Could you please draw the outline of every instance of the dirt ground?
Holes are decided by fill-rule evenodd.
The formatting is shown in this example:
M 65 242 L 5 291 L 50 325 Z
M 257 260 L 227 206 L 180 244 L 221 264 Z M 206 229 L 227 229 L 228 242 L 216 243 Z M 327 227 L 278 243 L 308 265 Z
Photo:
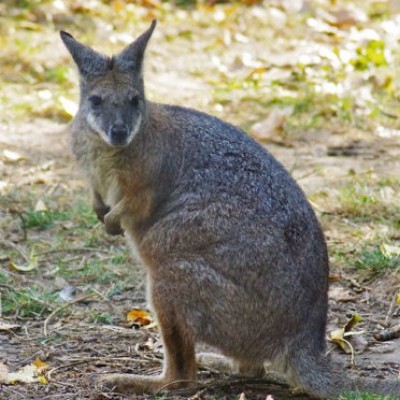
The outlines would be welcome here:
M 0 126 L 0 149 L 14 152 L 21 157 L 16 159 L 2 153 L 0 181 L 10 183 L 2 193 L 0 216 L 6 222 L 2 223 L 0 266 L 7 279 L 0 280 L 0 292 L 4 296 L 38 286 L 58 295 L 70 284 L 78 292 L 64 304 L 51 300 L 36 300 L 44 306 L 35 316 L 24 316 L 21 311 L 28 303 L 21 304 L 20 309 L 5 313 L 0 320 L 0 361 L 13 372 L 39 359 L 47 364 L 46 383 L 0 385 L 0 399 L 30 399 L 34 400 L 57 399 L 142 399 L 155 397 L 114 394 L 94 387 L 89 378 L 93 374 L 116 372 L 155 374 L 161 370 L 162 350 L 156 327 L 148 329 L 140 324 L 128 324 L 125 319 L 126 311 L 134 308 L 145 309 L 144 268 L 129 257 L 123 238 L 109 238 L 103 232 L 100 224 L 91 224 L 89 229 L 77 230 L 66 221 L 58 222 L 49 229 L 21 228 L 21 210 L 29 201 L 33 208 L 42 199 L 48 208 L 60 206 L 64 210 L 79 197 L 88 204 L 88 193 L 69 151 L 67 124 L 55 118 L 30 117 L 23 119 L 5 119 Z M 330 191 L 347 184 L 353 185 L 352 177 L 370 173 L 382 180 L 397 179 L 400 168 L 400 140 L 398 136 L 384 138 L 354 129 L 306 129 L 303 134 L 291 137 L 290 141 L 270 140 L 265 145 L 291 172 L 308 195 L 322 223 L 331 253 L 331 283 L 328 333 L 343 327 L 353 314 L 361 315 L 362 319 L 351 331 L 359 333 L 348 338 L 355 351 L 354 360 L 334 343 L 328 342 L 329 353 L 335 366 L 351 374 L 382 379 L 397 378 L 400 370 L 400 337 L 378 342 L 374 337 L 375 331 L 400 324 L 400 307 L 396 297 L 400 290 L 400 275 L 396 267 L 378 274 L 346 266 L 346 260 L 337 256 L 340 249 L 350 257 L 359 251 L 363 241 L 370 237 L 370 229 L 383 229 L 381 225 L 369 229 L 365 218 L 352 219 L 338 212 Z M 186 66 L 200 63 L 204 68 L 209 60 L 202 54 L 185 54 L 160 66 L 167 50 L 157 48 L 155 60 L 150 61 L 147 74 L 147 87 L 150 98 L 169 103 L 178 103 L 215 113 L 232 122 L 245 124 L 245 119 L 237 104 L 237 115 L 207 108 L 207 99 L 210 95 L 210 85 L 200 77 L 185 73 Z M 210 370 L 201 370 L 199 377 L 200 386 L 191 393 L 173 394 L 171 398 L 214 399 L 266 399 L 269 394 L 276 400 L 309 398 L 289 390 L 285 385 L 240 379 Z M 25 259 L 33 243 L 38 243 L 39 266 L 27 272 L 10 267 L 16 258 Z M 100 260 L 104 269 L 101 273 L 111 273 L 112 279 L 104 281 L 82 273 L 83 262 Z M 99 321 L 90 316 L 104 314 L 115 316 L 112 322 Z M 110 262 L 117 253 L 127 259 L 120 266 Z M 70 268 L 68 277 L 57 275 L 60 268 Z M 400 239 L 400 234 L 391 233 L 390 239 L 395 242 Z M 1 322 L 17 326 L 3 328 Z M 161 393 L 157 398 L 168 398 Z M 351 236 L 357 230 L 358 236 Z
M 123 322 L 112 325 L 99 325 L 88 322 L 87 317 L 89 310 L 111 310 L 116 315 L 122 315 L 133 304 L 137 307 L 145 307 L 142 267 L 132 261 L 132 268 L 137 270 L 138 279 L 110 300 L 96 297 L 83 300 L 71 306 L 72 313 L 65 316 L 56 315 L 47 323 L 47 329 L 58 338 L 56 342 L 48 341 L 42 332 L 47 318 L 5 319 L 20 325 L 19 329 L 0 332 L 2 356 L 13 369 L 28 364 L 35 359 L 42 359 L 51 366 L 47 374 L 48 384 L 1 386 L 0 399 L 88 399 L 147 398 L 108 394 L 92 387 L 87 379 L 90 374 L 114 371 L 156 373 L 161 367 L 162 353 L 156 329 L 150 330 L 125 327 Z M 362 353 L 356 356 L 356 365 L 352 368 L 350 355 L 345 355 L 333 344 L 329 345 L 331 355 L 341 367 L 356 374 L 381 378 L 396 377 L 400 368 L 400 348 L 398 339 L 385 342 L 377 342 L 371 333 L 380 327 L 386 317 L 390 317 L 388 325 L 392 326 L 400 322 L 399 314 L 393 314 L 393 297 L 399 288 L 400 280 L 398 273 L 386 274 L 365 284 L 356 272 L 344 272 L 333 265 L 332 270 L 333 281 L 341 274 L 340 282 L 332 283 L 329 320 L 329 331 L 338 328 L 345 318 L 355 311 L 365 319 L 358 330 L 366 330 L 358 344 L 362 349 Z M 399 148 L 395 141 L 370 142 L 364 145 L 361 153 L 357 157 L 337 156 L 328 156 L 320 148 L 328 144 L 322 135 L 293 143 L 291 148 L 269 144 L 268 149 L 290 169 L 296 164 L 294 173 L 307 193 L 330 185 L 347 174 L 350 169 L 371 169 L 382 174 L 398 170 Z M 30 154 L 22 164 L 3 165 L 2 174 L 18 180 L 23 178 L 27 169 L 50 162 L 52 179 L 70 187 L 82 187 L 82 182 L 69 154 L 67 133 L 64 125 L 44 120 L 34 120 L 29 123 L 9 124 L 14 134 L 8 137 L 2 135 L 2 144 L 22 154 Z M 237 398 L 243 391 L 249 399 L 265 399 L 267 394 L 272 394 L 274 399 L 303 399 L 308 397 L 293 394 L 279 386 L 254 382 L 242 383 L 238 380 L 212 371 L 202 371 L 199 378 L 210 383 L 211 387 L 202 388 L 194 398 Z M 26 278 L 26 284 L 36 280 L 43 280 L 53 284 L 55 279 L 44 269 Z M 350 139 L 344 137 L 335 138 L 335 144 L 347 145 Z M 322 218 L 329 239 L 329 222 Z M 116 246 L 124 246 L 123 240 L 117 240 Z M 88 252 L 83 248 L 78 257 Z M 314 170 L 319 170 L 318 174 L 309 174 Z M 47 262 L 51 262 L 51 253 Z

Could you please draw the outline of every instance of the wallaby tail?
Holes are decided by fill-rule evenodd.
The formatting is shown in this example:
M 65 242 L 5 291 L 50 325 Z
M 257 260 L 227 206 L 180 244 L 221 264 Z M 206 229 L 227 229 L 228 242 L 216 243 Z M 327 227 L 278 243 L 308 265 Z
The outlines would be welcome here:
M 334 371 L 327 359 L 321 358 L 302 353 L 290 358 L 290 368 L 288 378 L 292 385 L 301 389 L 312 397 L 326 399 L 336 399 L 341 395 L 352 392 L 359 393 L 364 392 L 379 395 L 385 395 L 392 396 L 393 399 L 400 400 L 400 380 L 385 380 L 362 378 L 348 376 L 342 371 Z

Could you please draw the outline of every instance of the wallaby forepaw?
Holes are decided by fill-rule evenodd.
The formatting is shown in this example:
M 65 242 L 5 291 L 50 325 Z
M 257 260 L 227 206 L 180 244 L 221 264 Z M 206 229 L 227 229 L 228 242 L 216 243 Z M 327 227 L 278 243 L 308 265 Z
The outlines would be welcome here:
M 105 229 L 108 234 L 116 236 L 117 235 L 123 235 L 124 231 L 121 226 L 120 223 L 113 220 L 108 219 L 106 214 L 104 219 L 105 227 Z
M 105 229 L 108 234 L 116 236 L 119 235 L 123 235 L 124 233 L 124 231 L 119 224 L 111 225 L 106 223 L 105 225 Z
M 106 206 L 94 206 L 93 209 L 96 214 L 97 218 L 102 222 L 104 223 L 104 219 L 106 214 L 110 211 L 110 207 Z

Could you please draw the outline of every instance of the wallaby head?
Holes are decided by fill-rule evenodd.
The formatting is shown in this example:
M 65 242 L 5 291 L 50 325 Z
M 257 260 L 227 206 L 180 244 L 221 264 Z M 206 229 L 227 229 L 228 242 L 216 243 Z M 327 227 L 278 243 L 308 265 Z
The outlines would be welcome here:
M 146 117 L 146 106 L 142 70 L 143 60 L 146 47 L 156 25 L 155 19 L 149 29 L 117 55 L 109 57 L 99 53 L 89 47 L 82 44 L 75 39 L 69 33 L 62 31 L 60 33 L 62 40 L 71 54 L 78 68 L 80 77 L 80 105 L 78 113 L 85 117 L 88 126 L 93 133 L 100 136 L 108 145 L 121 147 L 129 144 L 139 130 Z

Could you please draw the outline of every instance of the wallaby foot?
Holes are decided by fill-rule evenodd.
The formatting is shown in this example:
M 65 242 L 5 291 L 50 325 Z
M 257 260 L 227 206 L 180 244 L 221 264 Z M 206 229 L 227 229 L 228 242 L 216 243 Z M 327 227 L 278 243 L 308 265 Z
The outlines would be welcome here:
M 254 364 L 241 361 L 236 361 L 225 356 L 220 354 L 204 352 L 196 355 L 196 361 L 198 366 L 215 370 L 222 372 L 234 374 L 241 376 L 261 378 L 261 377 L 265 376 L 265 369 L 263 365 Z
M 187 334 L 187 328 L 179 324 L 174 314 L 174 302 L 160 295 L 151 281 L 149 285 L 153 305 L 156 312 L 159 327 L 164 347 L 164 360 L 163 373 L 158 376 L 146 376 L 127 374 L 115 374 L 103 376 L 95 379 L 101 386 L 124 393 L 154 393 L 179 389 L 189 387 L 195 383 L 197 371 L 193 338 Z
M 182 379 L 173 379 L 164 375 L 154 376 L 146 376 L 130 374 L 108 374 L 95 377 L 95 381 L 99 386 L 121 393 L 132 393 L 141 394 L 145 393 L 154 394 L 161 392 L 173 390 L 188 387 L 194 382 Z

